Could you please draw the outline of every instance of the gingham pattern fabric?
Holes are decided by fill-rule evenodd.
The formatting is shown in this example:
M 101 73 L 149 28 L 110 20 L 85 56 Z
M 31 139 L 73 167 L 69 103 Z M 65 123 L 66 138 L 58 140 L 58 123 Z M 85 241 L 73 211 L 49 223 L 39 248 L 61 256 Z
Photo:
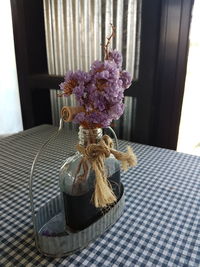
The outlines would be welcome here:
M 159 148 L 120 141 L 120 149 L 124 150 L 127 144 L 131 145 L 138 157 L 138 166 L 122 174 L 122 181 L 125 187 L 125 195 L 126 207 L 123 215 L 114 226 L 83 250 L 67 257 L 53 259 L 41 255 L 35 248 L 31 219 L 28 184 L 31 165 L 36 153 L 43 143 L 56 129 L 48 125 L 43 125 L 5 138 L 0 141 L 0 194 L 1 202 L 0 213 L 1 223 L 0 227 L 1 237 L 1 247 L 0 266 L 102 266 L 189 266 L 193 267 L 200 266 L 200 157 L 193 156 Z M 46 156 L 44 161 L 39 164 L 35 176 L 43 180 L 35 183 L 35 189 L 36 205 L 44 204 L 50 194 L 56 194 L 58 183 L 49 183 L 48 179 L 57 177 L 58 171 L 62 160 L 53 153 L 63 154 L 62 144 L 67 143 L 67 153 L 72 153 L 77 135 L 73 133 L 70 137 L 61 139 L 56 145 L 61 147 L 50 146 L 49 150 L 46 155 L 51 155 L 50 159 Z M 53 167 L 54 161 L 59 163 L 57 167 Z M 43 163 L 48 164 L 45 168 Z M 40 190 L 43 185 L 45 189 Z M 40 176 L 43 170 L 44 175 Z

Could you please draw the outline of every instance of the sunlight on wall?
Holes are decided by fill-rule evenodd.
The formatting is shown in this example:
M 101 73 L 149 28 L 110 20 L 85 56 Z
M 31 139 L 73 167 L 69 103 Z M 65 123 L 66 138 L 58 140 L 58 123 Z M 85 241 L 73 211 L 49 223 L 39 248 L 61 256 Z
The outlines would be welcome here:
M 19 99 L 18 84 L 15 58 L 13 36 L 11 14 L 10 1 L 1 1 L 0 6 L 0 34 L 1 38 L 0 47 L 0 104 L 0 135 L 5 134 L 9 134 L 17 132 L 23 129 L 22 123 L 20 103 Z
M 200 1 L 196 0 L 194 5 L 193 12 L 191 28 L 190 33 L 190 43 L 188 60 L 186 80 L 185 85 L 185 89 L 183 103 L 179 133 L 179 137 L 178 142 L 177 151 L 182 152 L 198 155 L 200 155 L 200 102 L 200 84 L 199 80 L 200 74 L 200 36 L 199 32 L 200 20 Z

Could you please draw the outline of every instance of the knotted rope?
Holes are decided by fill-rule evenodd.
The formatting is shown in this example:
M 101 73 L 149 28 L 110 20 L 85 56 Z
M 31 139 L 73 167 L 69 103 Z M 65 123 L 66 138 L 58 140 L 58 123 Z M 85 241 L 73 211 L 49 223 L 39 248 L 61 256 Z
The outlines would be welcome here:
M 122 169 L 126 171 L 130 166 L 136 166 L 137 162 L 137 159 L 130 146 L 127 147 L 127 151 L 126 153 L 118 151 L 113 148 L 113 143 L 112 139 L 108 136 L 104 135 L 98 144 L 90 144 L 85 147 L 79 144 L 76 146 L 77 150 L 83 155 L 83 159 L 81 163 L 85 172 L 88 168 L 87 167 L 87 161 L 90 162 L 91 166 L 95 173 L 96 179 L 95 186 L 95 190 L 92 199 L 92 201 L 97 208 L 103 208 L 117 201 L 116 197 L 112 189 L 112 187 L 107 178 L 104 162 L 106 157 L 107 159 L 112 153 L 116 159 L 121 161 Z M 79 168 L 80 171 L 80 165 Z

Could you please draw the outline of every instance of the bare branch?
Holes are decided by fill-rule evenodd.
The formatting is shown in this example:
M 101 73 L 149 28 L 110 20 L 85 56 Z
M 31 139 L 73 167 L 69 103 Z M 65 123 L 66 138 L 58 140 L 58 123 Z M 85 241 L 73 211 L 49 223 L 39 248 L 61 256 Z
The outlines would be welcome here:
M 110 23 L 112 30 L 112 32 L 110 36 L 106 38 L 107 40 L 107 42 L 104 46 L 104 59 L 107 60 L 109 56 L 109 47 L 111 39 L 115 36 L 116 32 L 115 33 L 116 28 L 117 27 L 115 27 Z

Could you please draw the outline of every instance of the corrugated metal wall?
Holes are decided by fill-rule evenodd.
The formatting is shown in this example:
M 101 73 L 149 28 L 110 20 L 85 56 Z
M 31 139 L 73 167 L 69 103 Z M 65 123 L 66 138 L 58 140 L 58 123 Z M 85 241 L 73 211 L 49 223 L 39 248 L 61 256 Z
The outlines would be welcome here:
M 138 74 L 140 31 L 140 24 L 141 0 L 43 0 L 46 36 L 46 41 L 48 65 L 49 74 L 63 75 L 69 70 L 81 70 L 88 71 L 92 62 L 97 59 L 103 60 L 103 45 L 106 41 L 106 37 L 110 35 L 111 31 L 110 23 L 116 26 L 116 36 L 111 42 L 111 48 L 121 51 L 124 59 L 123 64 L 123 68 L 130 72 L 134 80 Z M 133 115 L 132 113 L 133 105 L 136 101 L 130 97 L 126 97 L 125 100 L 126 109 L 121 119 L 115 123 L 115 129 L 118 135 L 129 141 L 133 120 Z M 68 98 L 57 98 L 57 90 L 51 89 L 51 100 L 53 124 L 58 125 L 60 110 L 63 105 L 76 105 L 73 95 Z

